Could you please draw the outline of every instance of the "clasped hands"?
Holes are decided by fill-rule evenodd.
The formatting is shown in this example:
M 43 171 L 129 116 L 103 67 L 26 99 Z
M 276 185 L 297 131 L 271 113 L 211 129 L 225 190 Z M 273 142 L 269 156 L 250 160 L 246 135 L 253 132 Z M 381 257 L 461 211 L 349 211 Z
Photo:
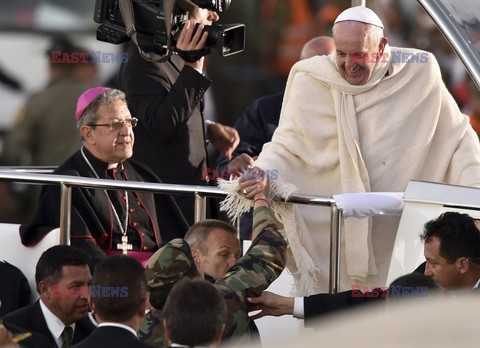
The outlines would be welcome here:
M 239 180 L 239 187 L 238 191 L 242 194 L 247 198 L 255 201 L 258 199 L 264 200 L 268 200 L 269 192 L 269 181 L 268 174 L 264 171 L 257 167 L 255 167 L 247 171 L 243 171 L 243 173 Z

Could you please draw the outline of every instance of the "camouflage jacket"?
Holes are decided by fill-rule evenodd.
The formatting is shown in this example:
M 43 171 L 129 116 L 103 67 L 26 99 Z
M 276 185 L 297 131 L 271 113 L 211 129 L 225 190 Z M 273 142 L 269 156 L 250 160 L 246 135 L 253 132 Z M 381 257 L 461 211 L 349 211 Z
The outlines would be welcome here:
M 248 304 L 247 297 L 257 297 L 281 274 L 285 266 L 287 245 L 278 230 L 271 210 L 265 207 L 258 207 L 254 211 L 253 241 L 245 256 L 241 257 L 222 279 L 216 281 L 215 284 L 224 295 L 228 311 L 224 339 L 238 340 L 248 340 Z M 164 336 L 163 325 L 163 314 L 161 310 L 153 310 L 146 315 L 139 332 L 140 339 L 157 347 L 167 347 L 168 344 Z

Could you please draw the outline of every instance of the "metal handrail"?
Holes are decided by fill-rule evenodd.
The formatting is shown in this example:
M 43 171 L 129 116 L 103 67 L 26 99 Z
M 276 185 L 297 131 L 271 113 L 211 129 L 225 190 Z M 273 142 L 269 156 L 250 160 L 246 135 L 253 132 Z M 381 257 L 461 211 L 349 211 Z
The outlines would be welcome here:
M 462 23 L 458 23 L 454 20 L 456 13 L 451 13 L 451 10 L 446 8 L 442 1 L 434 0 L 417 0 L 418 2 L 430 16 L 435 23 L 441 30 L 442 34 L 446 37 L 448 41 L 464 64 L 478 88 L 480 89 L 480 63 L 478 54 L 472 46 L 471 44 L 471 40 L 466 34 Z
M 125 191 L 139 191 L 166 194 L 195 194 L 195 222 L 200 221 L 205 217 L 206 197 L 212 197 L 221 198 L 226 196 L 227 192 L 216 187 L 144 182 L 89 178 L 76 176 L 49 174 L 36 174 L 36 169 L 32 167 L 28 169 L 18 167 L 14 168 L 0 168 L 0 180 L 6 180 L 31 184 L 58 184 L 61 188 L 60 225 L 60 244 L 70 244 L 71 188 L 76 187 L 82 187 L 96 189 L 116 189 Z M 329 289 L 330 293 L 338 292 L 339 280 L 340 239 L 341 231 L 340 225 L 341 213 L 332 197 L 298 194 L 294 194 L 287 200 L 280 201 L 290 203 L 329 206 L 331 210 L 330 237 L 331 241 L 330 252 L 330 268 Z
M 54 166 L 5 166 L 0 166 L 0 171 L 14 172 L 21 173 L 27 173 L 46 174 L 50 174 L 58 167 Z

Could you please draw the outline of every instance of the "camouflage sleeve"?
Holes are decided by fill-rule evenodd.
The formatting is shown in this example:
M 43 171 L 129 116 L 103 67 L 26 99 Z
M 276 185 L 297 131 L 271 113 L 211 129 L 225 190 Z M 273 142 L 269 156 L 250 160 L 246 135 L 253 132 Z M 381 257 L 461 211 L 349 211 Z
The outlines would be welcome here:
M 226 275 L 215 283 L 218 289 L 222 291 L 227 305 L 227 318 L 224 338 L 237 338 L 246 333 L 249 321 L 248 316 L 248 306 L 247 297 L 255 297 L 260 295 L 281 273 L 285 267 L 287 246 L 285 241 L 277 229 L 273 215 L 270 209 L 265 207 L 259 207 L 254 209 L 254 225 L 253 227 L 254 239 L 251 246 L 243 257 L 239 259 L 236 265 L 230 269 Z
M 145 318 L 142 323 L 139 329 L 138 336 L 139 340 L 149 344 L 155 347 L 164 348 L 169 347 L 169 344 L 165 337 L 163 323 L 163 312 L 159 310 L 152 310 L 146 314 Z

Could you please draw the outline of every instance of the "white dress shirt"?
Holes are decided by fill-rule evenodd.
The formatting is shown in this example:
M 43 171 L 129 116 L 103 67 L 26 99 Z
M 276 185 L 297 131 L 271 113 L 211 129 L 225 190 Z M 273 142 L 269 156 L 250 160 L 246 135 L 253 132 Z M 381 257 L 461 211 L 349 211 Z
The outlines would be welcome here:
M 293 317 L 294 317 L 298 319 L 304 319 L 304 297 L 296 297 L 294 298 Z
M 63 348 L 62 334 L 66 325 L 53 313 L 48 309 L 44 303 L 40 299 L 40 306 L 47 325 L 54 338 L 58 348 Z M 75 322 L 74 324 L 69 325 L 73 330 L 74 333 L 75 327 Z
M 108 326 L 121 328 L 130 331 L 136 338 L 137 336 L 137 334 L 133 328 L 129 326 L 123 324 L 112 322 L 103 322 L 97 325 L 100 327 Z

